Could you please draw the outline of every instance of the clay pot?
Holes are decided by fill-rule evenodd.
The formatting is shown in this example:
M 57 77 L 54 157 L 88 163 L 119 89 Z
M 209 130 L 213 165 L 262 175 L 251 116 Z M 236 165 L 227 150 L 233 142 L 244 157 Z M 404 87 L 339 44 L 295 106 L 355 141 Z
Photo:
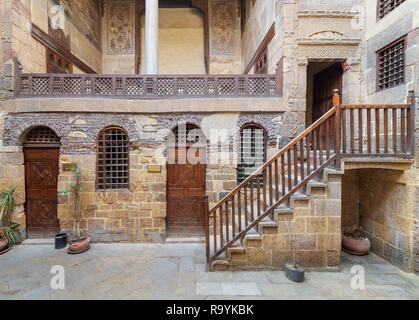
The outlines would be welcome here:
M 361 236 L 361 238 L 356 238 L 348 237 L 342 234 L 342 246 L 344 251 L 351 254 L 356 255 L 367 255 L 371 247 L 371 244 L 368 238 Z
M 79 239 L 72 241 L 72 242 L 68 249 L 68 253 L 73 254 L 81 253 L 87 251 L 89 248 L 90 250 L 90 244 L 91 240 L 90 237 L 86 237 Z
M 8 239 L 0 239 L 0 252 L 4 250 L 8 245 Z

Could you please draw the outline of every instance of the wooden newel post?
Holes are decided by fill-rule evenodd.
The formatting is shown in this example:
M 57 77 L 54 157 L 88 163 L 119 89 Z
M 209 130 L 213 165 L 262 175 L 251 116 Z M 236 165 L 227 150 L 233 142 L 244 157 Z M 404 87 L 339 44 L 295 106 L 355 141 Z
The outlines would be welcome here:
M 337 156 L 336 165 L 336 169 L 341 169 L 341 114 L 340 101 L 339 90 L 335 88 L 334 92 L 333 101 L 333 105 L 336 109 L 335 119 L 334 130 L 335 152 Z
M 208 265 L 209 265 L 210 259 L 210 244 L 209 219 L 209 203 L 208 196 L 205 196 L 205 206 L 204 210 L 205 214 L 205 228 L 206 246 L 206 260 Z
M 407 147 L 413 157 L 415 154 L 415 110 L 416 106 L 415 105 L 415 94 L 413 90 L 410 90 L 407 99 L 407 103 L 411 105 L 407 112 L 408 117 L 407 121 L 408 121 L 407 135 L 408 133 L 407 142 Z

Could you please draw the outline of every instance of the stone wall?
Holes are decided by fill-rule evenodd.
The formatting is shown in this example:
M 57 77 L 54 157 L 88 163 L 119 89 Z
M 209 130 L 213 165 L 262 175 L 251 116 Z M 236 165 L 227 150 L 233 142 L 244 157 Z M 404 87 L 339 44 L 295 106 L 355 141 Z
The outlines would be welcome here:
M 364 234 L 370 239 L 372 245 L 371 251 L 407 271 L 412 271 L 412 244 L 415 245 L 415 241 L 411 237 L 414 194 L 414 170 L 401 171 L 378 169 L 345 170 L 343 190 L 347 193 L 342 195 L 345 206 L 342 213 L 342 227 L 358 222 Z M 360 205 L 356 209 L 356 204 Z
M 25 5 L 18 1 L 13 0 L 14 4 L 13 19 L 13 54 L 21 61 L 23 68 L 23 72 L 36 73 L 46 73 L 46 54 L 45 47 L 31 36 L 30 24 L 32 23 L 48 34 L 64 47 L 94 70 L 99 73 L 101 72 L 101 53 L 100 42 L 98 45 L 93 38 L 100 36 L 97 31 L 89 33 L 92 26 L 83 24 L 82 19 L 83 13 L 77 14 L 77 10 L 82 10 L 81 7 L 86 4 L 85 11 L 92 10 L 86 5 L 88 4 L 78 1 L 69 12 L 67 4 L 63 5 L 67 11 L 64 20 L 64 30 L 53 30 L 50 25 L 51 19 L 54 19 L 51 9 L 55 3 L 49 0 L 28 1 Z M 100 9 L 96 8 L 96 15 Z M 96 23 L 100 24 L 100 19 Z
M 129 114 L 67 113 L 15 113 L 1 115 L 0 187 L 6 189 L 17 185 L 17 195 L 20 200 L 16 213 L 16 219 L 25 227 L 24 202 L 24 193 L 25 187 L 22 143 L 27 132 L 37 126 L 48 126 L 61 138 L 60 161 L 60 171 L 58 181 L 58 191 L 69 190 L 69 184 L 74 180 L 73 173 L 64 171 L 62 165 L 74 162 L 83 173 L 88 175 L 87 180 L 82 186 L 85 190 L 81 194 L 81 206 L 83 213 L 81 229 L 92 237 L 93 241 L 107 242 L 112 241 L 134 242 L 139 241 L 160 241 L 164 239 L 166 228 L 166 161 L 167 153 L 166 138 L 172 128 L 183 122 L 193 123 L 201 127 L 209 139 L 212 129 L 227 129 L 227 140 L 220 144 L 208 145 L 208 159 L 214 152 L 218 154 L 218 163 L 207 165 L 207 193 L 211 206 L 237 185 L 236 162 L 224 161 L 223 154 L 231 158 L 237 151 L 237 134 L 244 123 L 258 123 L 266 128 L 271 152 L 275 151 L 276 138 L 283 123 L 277 121 L 279 114 L 253 114 L 249 113 L 213 114 L 200 113 L 192 114 Z M 107 126 L 119 126 L 127 132 L 131 143 L 130 158 L 130 190 L 101 192 L 96 190 L 96 139 L 100 131 Z M 58 215 L 62 231 L 73 233 L 74 223 L 72 216 L 72 196 L 59 196 Z M 148 165 L 160 165 L 162 169 L 160 173 L 148 172 Z
M 12 38 L 13 23 L 12 20 L 12 0 L 5 0 L 0 2 L 0 101 L 4 99 L 12 97 L 13 84 L 12 86 L 13 72 Z
M 419 34 L 419 21 L 417 18 L 417 1 L 413 0 L 406 0 L 394 10 L 378 21 L 377 22 L 376 9 L 377 1 L 365 1 L 366 19 L 366 60 L 365 64 L 366 88 L 366 99 L 367 103 L 377 104 L 382 103 L 389 104 L 406 103 L 406 98 L 410 90 L 414 90 L 416 98 L 416 119 L 415 123 L 416 133 L 416 157 L 414 166 L 416 171 L 416 180 L 414 184 L 416 200 L 419 193 L 419 116 L 418 108 L 419 88 L 419 61 L 417 58 L 419 54 L 419 48 L 418 44 Z M 405 72 L 406 76 L 405 83 L 395 87 L 380 91 L 376 90 L 376 51 L 405 35 L 407 36 L 407 45 L 405 57 L 405 61 L 406 67 Z M 414 203 L 411 223 L 413 227 L 411 232 L 413 251 L 413 255 L 412 259 L 416 271 L 419 271 L 419 210 L 418 201 L 415 200 Z

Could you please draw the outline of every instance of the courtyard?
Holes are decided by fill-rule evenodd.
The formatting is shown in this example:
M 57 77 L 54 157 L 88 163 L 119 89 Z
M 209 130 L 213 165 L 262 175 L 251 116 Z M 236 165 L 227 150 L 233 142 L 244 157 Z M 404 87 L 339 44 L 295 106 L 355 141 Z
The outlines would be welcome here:
M 419 279 L 417 275 L 404 272 L 371 253 L 363 258 L 342 253 L 340 271 L 326 272 L 307 272 L 305 281 L 300 284 L 290 282 L 281 271 L 206 272 L 205 267 L 205 256 L 204 243 L 174 243 L 172 244 L 94 244 L 90 250 L 80 255 L 70 255 L 64 250 L 55 250 L 52 244 L 21 245 L 15 247 L 7 254 L 0 256 L 0 299 L 49 300 L 85 299 L 104 300 L 111 299 L 134 300 L 197 300 L 212 299 L 216 300 L 295 299 L 389 299 L 417 300 L 419 296 Z M 51 268 L 58 265 L 65 269 L 65 290 L 52 290 L 50 283 L 55 274 L 51 274 Z M 365 289 L 351 289 L 351 281 L 356 274 L 351 273 L 351 269 L 359 264 L 365 271 Z

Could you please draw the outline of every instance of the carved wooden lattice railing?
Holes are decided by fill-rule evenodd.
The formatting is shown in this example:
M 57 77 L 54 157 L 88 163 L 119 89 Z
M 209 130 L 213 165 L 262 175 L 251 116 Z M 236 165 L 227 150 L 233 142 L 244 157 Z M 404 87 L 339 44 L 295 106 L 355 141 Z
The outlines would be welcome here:
M 153 99 L 178 98 L 193 97 L 197 98 L 202 97 L 208 98 L 215 97 L 259 97 L 278 96 L 280 92 L 279 83 L 274 75 L 95 75 L 85 74 L 81 75 L 69 74 L 20 74 L 17 80 L 15 93 L 16 97 L 104 97 L 108 98 Z
M 334 163 L 336 168 L 341 168 L 341 157 L 359 157 L 363 156 L 398 157 L 412 158 L 414 154 L 414 118 L 415 112 L 414 95 L 412 91 L 408 100 L 409 104 L 380 106 L 369 105 L 357 106 L 341 106 L 337 90 L 333 100 L 334 107 L 322 117 L 303 132 L 219 202 L 211 210 L 207 210 L 206 223 L 206 252 L 208 264 L 215 259 L 259 224 L 264 219 L 273 213 L 275 209 L 285 202 L 327 167 Z M 374 119 L 370 118 L 372 112 L 376 113 Z M 389 127 L 389 114 L 393 116 Z M 371 147 L 375 139 L 375 150 Z M 391 149 L 388 142 L 392 138 Z M 353 115 L 358 111 L 358 117 Z M 355 128 L 358 132 L 355 136 Z

